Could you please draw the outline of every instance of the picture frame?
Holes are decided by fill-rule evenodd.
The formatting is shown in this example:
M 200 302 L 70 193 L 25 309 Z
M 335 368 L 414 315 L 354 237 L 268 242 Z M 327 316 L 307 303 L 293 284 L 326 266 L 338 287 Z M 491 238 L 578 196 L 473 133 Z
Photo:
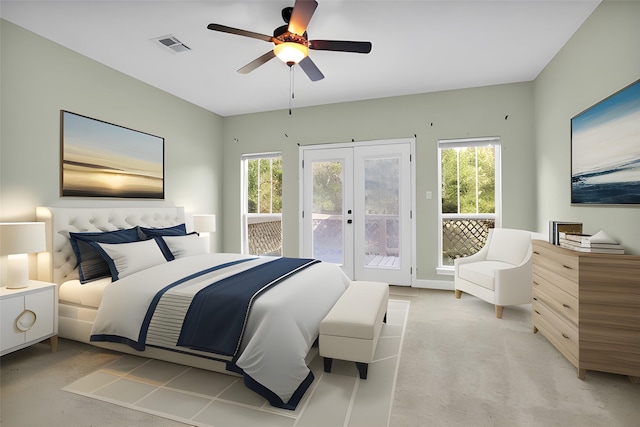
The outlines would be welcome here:
M 164 199 L 164 138 L 103 121 L 61 109 L 61 144 L 60 191 L 62 197 L 91 197 Z
M 640 79 L 629 85 L 575 116 L 571 120 L 571 204 L 608 205 L 627 205 L 640 204 Z

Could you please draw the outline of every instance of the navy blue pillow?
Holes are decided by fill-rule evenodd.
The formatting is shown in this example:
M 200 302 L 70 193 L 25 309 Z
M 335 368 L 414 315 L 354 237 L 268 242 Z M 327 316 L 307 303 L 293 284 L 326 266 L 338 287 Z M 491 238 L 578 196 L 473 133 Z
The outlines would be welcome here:
M 137 228 L 126 229 L 107 232 L 80 232 L 78 233 L 70 232 L 70 242 L 77 259 L 80 279 L 80 283 L 84 283 L 105 277 L 111 277 L 111 272 L 107 263 L 99 252 L 87 242 L 114 243 L 125 243 L 139 241 Z
M 183 223 L 174 226 L 162 228 L 147 228 L 139 226 L 138 227 L 139 236 L 141 240 L 147 240 L 153 238 L 165 236 L 177 236 L 186 235 L 186 225 Z M 174 256 L 164 241 L 160 238 L 156 240 L 165 257 L 169 261 L 175 260 Z
M 173 236 L 186 235 L 186 225 L 184 223 L 173 226 L 164 228 L 152 228 L 138 227 L 139 232 L 139 236 L 141 240 L 146 240 L 150 239 L 154 237 L 169 236 Z

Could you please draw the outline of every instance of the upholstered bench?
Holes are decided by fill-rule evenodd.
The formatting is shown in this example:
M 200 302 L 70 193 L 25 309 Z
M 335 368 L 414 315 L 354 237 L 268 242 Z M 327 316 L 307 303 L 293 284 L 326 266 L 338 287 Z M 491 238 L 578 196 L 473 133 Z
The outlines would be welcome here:
M 319 325 L 319 353 L 324 359 L 324 371 L 330 373 L 333 359 L 352 361 L 356 363 L 361 379 L 367 379 L 368 364 L 372 361 L 381 331 L 383 322 L 386 322 L 386 312 L 388 304 L 389 288 L 388 284 L 379 282 L 353 281 Z

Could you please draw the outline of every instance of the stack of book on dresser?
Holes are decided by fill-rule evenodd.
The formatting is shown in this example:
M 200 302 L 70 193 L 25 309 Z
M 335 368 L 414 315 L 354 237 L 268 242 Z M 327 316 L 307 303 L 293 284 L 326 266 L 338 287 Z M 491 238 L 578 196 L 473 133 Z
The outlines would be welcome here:
M 609 236 L 601 229 L 599 232 L 593 235 L 566 233 L 560 233 L 559 238 L 559 243 L 561 247 L 581 252 L 601 253 L 620 254 L 624 254 L 624 249 L 622 245 L 614 239 Z

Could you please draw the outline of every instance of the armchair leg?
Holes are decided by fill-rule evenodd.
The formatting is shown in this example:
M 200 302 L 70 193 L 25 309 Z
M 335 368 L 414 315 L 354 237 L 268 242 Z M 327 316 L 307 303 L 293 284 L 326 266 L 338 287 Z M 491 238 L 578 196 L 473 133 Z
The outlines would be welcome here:
M 462 298 L 461 297 L 461 291 L 457 289 L 455 291 L 455 297 L 458 299 Z
M 502 318 L 503 310 L 503 306 L 496 305 L 495 307 L 496 317 L 496 318 L 500 319 Z

